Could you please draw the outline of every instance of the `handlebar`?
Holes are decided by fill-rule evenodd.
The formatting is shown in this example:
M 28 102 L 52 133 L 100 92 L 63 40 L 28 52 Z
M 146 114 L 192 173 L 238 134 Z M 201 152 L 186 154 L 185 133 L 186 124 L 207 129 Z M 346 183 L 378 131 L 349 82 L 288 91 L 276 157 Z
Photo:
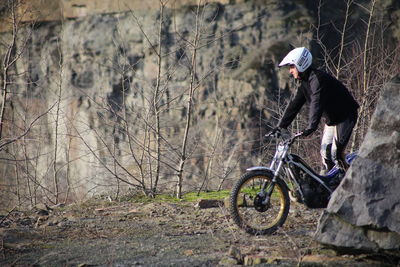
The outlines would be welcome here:
M 284 140 L 285 143 L 292 144 L 295 140 L 303 135 L 303 132 L 298 132 L 289 138 Z M 273 131 L 272 131 L 266 134 L 265 137 L 273 137 L 277 138 L 282 137 L 281 131 L 278 129 Z
M 303 132 L 299 132 L 297 133 L 292 137 L 291 138 L 291 143 L 296 139 L 302 136 L 303 136 Z
M 265 133 L 265 137 L 275 137 L 277 138 L 281 136 L 281 134 L 280 130 L 274 130 L 270 132 L 266 134 Z

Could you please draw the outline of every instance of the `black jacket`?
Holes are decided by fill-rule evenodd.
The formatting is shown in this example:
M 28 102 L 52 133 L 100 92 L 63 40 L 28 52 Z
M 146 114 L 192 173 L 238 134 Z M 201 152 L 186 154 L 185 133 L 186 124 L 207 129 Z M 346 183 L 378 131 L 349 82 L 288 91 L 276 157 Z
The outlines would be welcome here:
M 336 125 L 348 118 L 356 118 L 359 105 L 344 85 L 336 79 L 323 71 L 311 68 L 302 74 L 301 85 L 292 96 L 288 105 L 285 110 L 284 114 L 277 127 L 287 128 L 297 115 L 303 105 L 307 102 L 309 105 L 309 116 L 307 129 L 314 131 L 317 129 L 321 117 L 324 117 L 327 125 Z

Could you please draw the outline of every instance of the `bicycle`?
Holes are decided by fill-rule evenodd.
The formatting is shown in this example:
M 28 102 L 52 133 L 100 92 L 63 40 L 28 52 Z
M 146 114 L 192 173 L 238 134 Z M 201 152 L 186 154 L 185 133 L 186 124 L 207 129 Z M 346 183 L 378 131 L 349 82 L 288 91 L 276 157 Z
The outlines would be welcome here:
M 277 133 L 272 133 L 265 135 L 268 137 L 273 137 L 277 140 L 275 153 L 269 167 L 261 166 L 256 166 L 248 168 L 231 190 L 230 199 L 230 213 L 234 222 L 248 233 L 256 235 L 261 235 L 272 234 L 285 223 L 290 209 L 290 199 L 300 203 L 304 204 L 309 208 L 326 208 L 332 193 L 340 183 L 344 176 L 344 172 L 335 166 L 335 167 L 324 176 L 317 174 L 300 156 L 288 152 L 294 141 L 302 135 L 302 133 L 298 133 L 291 137 L 285 139 L 279 130 Z M 346 156 L 346 159 L 349 164 L 356 158 L 356 152 Z

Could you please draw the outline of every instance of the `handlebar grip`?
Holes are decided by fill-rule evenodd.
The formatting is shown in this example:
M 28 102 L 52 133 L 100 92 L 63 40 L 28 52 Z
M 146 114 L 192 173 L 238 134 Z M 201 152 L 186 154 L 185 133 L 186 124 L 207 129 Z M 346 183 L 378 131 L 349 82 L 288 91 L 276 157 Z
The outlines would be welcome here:
M 265 133 L 265 137 L 270 137 L 274 135 L 275 133 L 272 131 L 270 132 L 266 134 Z
M 303 132 L 299 132 L 295 134 L 294 137 L 299 137 L 303 135 Z

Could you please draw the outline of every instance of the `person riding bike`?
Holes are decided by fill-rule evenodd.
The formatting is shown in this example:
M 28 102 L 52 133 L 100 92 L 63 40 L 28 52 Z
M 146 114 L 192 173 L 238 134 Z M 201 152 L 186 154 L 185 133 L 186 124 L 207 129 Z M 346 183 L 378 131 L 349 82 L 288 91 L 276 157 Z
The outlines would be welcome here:
M 301 132 L 305 137 L 316 131 L 322 116 L 325 120 L 325 126 L 320 151 L 325 171 L 328 171 L 335 166 L 335 162 L 343 171 L 347 170 L 348 166 L 344 157 L 344 152 L 349 140 L 358 116 L 357 112 L 359 105 L 349 91 L 340 81 L 323 71 L 312 67 L 312 56 L 309 50 L 304 47 L 294 49 L 288 53 L 280 63 L 278 67 L 289 66 L 289 72 L 295 79 L 300 81 L 300 85 L 292 96 L 286 108 L 282 117 L 274 131 L 276 131 L 281 128 L 286 128 L 289 126 L 305 103 L 309 103 L 309 109 L 308 126 Z

